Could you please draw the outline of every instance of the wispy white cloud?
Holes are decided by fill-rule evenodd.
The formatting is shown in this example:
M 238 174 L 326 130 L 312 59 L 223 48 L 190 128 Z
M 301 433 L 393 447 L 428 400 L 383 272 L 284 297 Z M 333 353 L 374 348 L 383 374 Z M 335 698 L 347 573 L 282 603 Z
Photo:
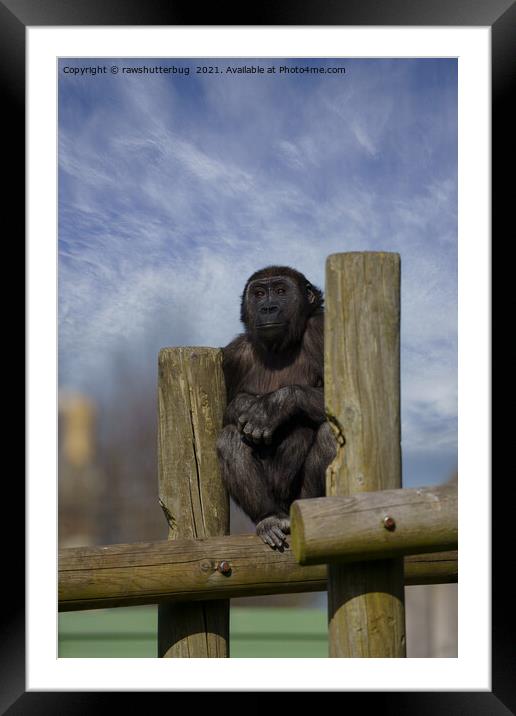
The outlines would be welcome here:
M 364 128 L 355 122 L 352 125 L 352 130 L 355 137 L 359 145 L 364 148 L 367 153 L 371 156 L 375 156 L 377 152 L 376 148 Z

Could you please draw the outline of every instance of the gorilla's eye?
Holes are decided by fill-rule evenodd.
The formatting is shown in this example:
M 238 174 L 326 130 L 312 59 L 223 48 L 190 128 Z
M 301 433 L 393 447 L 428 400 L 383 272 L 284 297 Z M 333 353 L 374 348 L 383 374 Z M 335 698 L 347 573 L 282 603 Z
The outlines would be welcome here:
M 255 291 L 254 294 L 256 298 L 263 298 L 261 297 L 265 296 L 265 291 L 259 289 Z
M 277 294 L 281 294 L 279 295 L 285 294 L 285 292 L 286 292 L 284 288 L 278 288 L 277 290 Z

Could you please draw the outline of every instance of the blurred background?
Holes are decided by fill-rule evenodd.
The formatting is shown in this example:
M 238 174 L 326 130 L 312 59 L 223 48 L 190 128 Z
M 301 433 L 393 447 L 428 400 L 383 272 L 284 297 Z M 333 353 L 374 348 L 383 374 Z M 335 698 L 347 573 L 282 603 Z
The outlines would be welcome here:
M 407 487 L 445 482 L 457 468 L 457 60 L 260 59 L 244 61 L 265 66 L 296 65 L 322 69 L 345 66 L 346 73 L 294 75 L 209 75 L 195 72 L 198 66 L 240 66 L 241 60 L 63 59 L 59 61 L 59 538 L 60 547 L 166 539 L 168 527 L 157 501 L 157 354 L 161 347 L 184 345 L 224 346 L 240 331 L 239 302 L 246 277 L 267 264 L 293 265 L 323 289 L 325 257 L 333 252 L 376 250 L 400 252 L 402 262 L 401 360 L 403 484 Z M 274 609 L 285 609 L 279 621 L 292 635 L 308 628 L 307 647 L 297 655 L 314 655 L 325 639 L 325 594 L 234 599 L 233 632 L 243 655 L 261 655 L 257 633 L 266 634 L 274 656 Z M 457 648 L 456 585 L 407 588 L 408 656 L 455 656 Z M 87 642 L 73 638 L 83 630 L 107 634 L 127 645 L 131 628 L 142 630 L 130 655 L 152 655 L 154 610 L 139 609 L 139 618 L 125 619 L 126 610 L 61 616 L 62 655 L 77 655 Z M 69 69 L 118 64 L 118 74 L 73 74 Z M 240 511 L 231 509 L 232 532 L 253 531 L 253 527 Z M 122 69 L 144 67 L 181 67 L 182 73 L 124 73 Z

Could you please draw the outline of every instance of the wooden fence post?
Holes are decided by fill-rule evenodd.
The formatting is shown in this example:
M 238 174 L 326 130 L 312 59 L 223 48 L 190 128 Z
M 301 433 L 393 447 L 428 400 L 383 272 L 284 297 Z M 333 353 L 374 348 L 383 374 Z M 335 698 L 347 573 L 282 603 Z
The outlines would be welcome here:
M 222 425 L 222 417 L 226 400 L 222 366 L 222 353 L 220 349 L 202 348 L 164 348 L 159 355 L 158 400 L 159 422 L 158 449 L 160 502 L 169 524 L 169 539 L 196 539 L 223 535 L 229 533 L 229 500 L 220 478 L 216 452 L 216 440 Z M 229 600 L 175 603 L 162 602 L 158 608 L 158 654 L 162 657 L 229 657 Z M 203 560 L 198 569 L 216 571 L 217 565 Z
M 326 265 L 325 354 L 325 397 L 327 414 L 339 442 L 337 458 L 327 471 L 327 495 L 348 496 L 358 492 L 401 488 L 400 403 L 400 258 L 397 253 L 353 252 L 328 256 Z M 338 564 L 328 566 L 328 600 L 330 657 L 406 657 L 403 559 L 393 559 L 348 565 Z

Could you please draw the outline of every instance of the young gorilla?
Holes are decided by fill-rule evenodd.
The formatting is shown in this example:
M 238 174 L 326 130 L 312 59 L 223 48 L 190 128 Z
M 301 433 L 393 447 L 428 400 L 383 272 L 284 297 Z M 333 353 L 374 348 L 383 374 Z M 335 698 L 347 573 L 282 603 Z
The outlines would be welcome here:
M 241 318 L 246 330 L 223 349 L 224 369 L 228 398 L 223 429 L 217 444 L 223 479 L 233 499 L 255 521 L 257 534 L 273 548 L 282 548 L 290 531 L 289 508 L 295 499 L 323 496 L 325 491 L 325 470 L 335 455 L 335 440 L 325 417 L 323 386 L 323 295 L 301 273 L 289 267 L 271 266 L 254 273 L 247 281 L 242 297 Z

